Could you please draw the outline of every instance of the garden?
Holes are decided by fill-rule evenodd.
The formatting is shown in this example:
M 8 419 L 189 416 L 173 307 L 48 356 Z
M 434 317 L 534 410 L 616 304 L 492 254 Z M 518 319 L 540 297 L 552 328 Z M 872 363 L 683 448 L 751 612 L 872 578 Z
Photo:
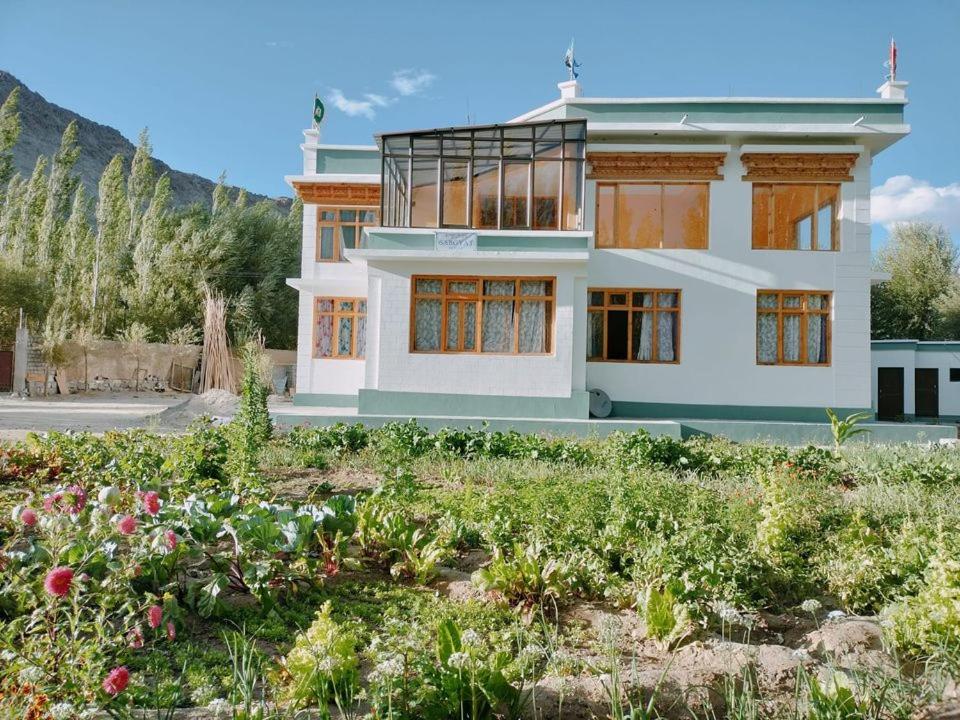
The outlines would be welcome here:
M 476 429 L 429 432 L 415 422 L 275 430 L 266 414 L 264 389 L 248 356 L 240 412 L 227 426 L 200 419 L 185 434 L 159 435 L 139 430 L 94 435 L 49 433 L 0 450 L 0 716 L 33 720 L 88 718 L 471 718 L 909 718 L 956 706 L 960 673 L 960 452 L 948 446 L 868 446 L 840 422 L 834 448 L 793 448 L 698 438 L 681 441 L 635 432 L 579 441 Z

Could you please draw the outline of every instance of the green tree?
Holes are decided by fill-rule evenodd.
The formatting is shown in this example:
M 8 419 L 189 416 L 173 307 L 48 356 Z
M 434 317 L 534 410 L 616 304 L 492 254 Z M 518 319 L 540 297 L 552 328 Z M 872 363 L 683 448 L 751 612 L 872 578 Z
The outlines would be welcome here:
M 20 311 L 22 309 L 29 325 L 33 327 L 41 327 L 46 315 L 46 310 L 49 300 L 49 287 L 36 273 L 16 266 L 0 258 L 0 344 L 8 344 L 14 341 L 19 321 Z
M 165 173 L 155 184 L 151 200 L 140 222 L 132 259 L 132 278 L 126 292 L 131 315 L 136 319 L 151 323 L 156 333 L 162 336 L 170 328 L 166 322 L 155 322 L 164 318 L 172 298 L 172 289 L 157 282 L 160 270 L 159 253 L 169 241 L 169 207 L 171 196 L 169 177 Z
M 17 172 L 11 177 L 0 200 L 2 204 L 0 208 L 0 257 L 11 252 L 17 235 L 22 202 L 26 189 L 26 183 Z
M 49 312 L 58 317 L 64 326 L 72 330 L 89 321 L 91 296 L 89 292 L 93 250 L 93 234 L 88 220 L 91 208 L 91 203 L 82 184 L 78 184 L 74 192 L 69 216 L 61 232 L 61 240 L 62 252 L 54 274 L 54 300 Z
M 4 190 L 14 173 L 12 149 L 16 145 L 20 132 L 20 117 L 18 109 L 20 90 L 19 85 L 11 91 L 4 102 L 0 107 L 0 191 Z
M 891 275 L 889 280 L 872 289 L 871 300 L 872 329 L 874 339 L 907 338 L 924 340 L 937 338 L 941 325 L 940 303 L 952 284 L 957 268 L 957 252 L 948 234 L 942 226 L 924 222 L 898 223 L 894 228 L 887 245 L 878 255 L 877 268 Z
M 124 279 L 130 265 L 130 248 L 126 241 L 129 227 L 129 211 L 124 187 L 123 166 L 123 156 L 118 154 L 107 165 L 99 181 L 96 214 L 97 229 L 95 237 L 91 287 L 91 310 L 94 330 L 103 334 L 115 324 L 116 303 L 119 299 Z
M 37 159 L 31 177 L 26 186 L 20 205 L 20 211 L 17 223 L 17 232 L 13 242 L 12 250 L 14 261 L 20 265 L 31 265 L 35 255 L 46 201 L 47 189 L 46 169 L 48 164 L 46 156 L 40 155 Z
M 78 134 L 78 126 L 75 120 L 69 123 L 63 133 L 60 146 L 53 159 L 50 175 L 48 179 L 45 203 L 39 231 L 34 265 L 42 272 L 52 272 L 60 258 L 62 228 L 69 213 L 74 192 L 79 183 L 79 179 L 71 173 L 81 153 L 77 140 Z
M 152 151 L 147 128 L 144 128 L 140 133 L 136 150 L 132 160 L 130 172 L 127 182 L 127 197 L 129 208 L 127 243 L 131 248 L 135 245 L 140 228 L 141 221 L 146 207 L 154 193 L 155 172 L 151 155 Z
M 266 360 L 262 345 L 257 340 L 249 340 L 242 348 L 243 373 L 238 410 L 228 429 L 227 436 L 230 449 L 228 467 L 231 476 L 241 485 L 256 475 L 262 453 L 272 435 L 273 428 L 268 409 L 269 387 L 265 379 L 266 371 Z

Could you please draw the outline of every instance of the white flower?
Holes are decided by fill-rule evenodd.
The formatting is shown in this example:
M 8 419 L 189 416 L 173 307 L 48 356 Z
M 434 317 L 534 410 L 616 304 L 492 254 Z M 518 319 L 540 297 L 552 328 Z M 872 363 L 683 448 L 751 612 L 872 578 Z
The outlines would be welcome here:
M 794 649 L 792 653 L 792 657 L 802 662 L 812 660 L 812 655 L 806 649 L 802 648 Z
M 222 698 L 215 698 L 208 703 L 207 708 L 218 718 L 221 714 L 226 715 L 232 710 L 230 703 L 226 700 Z
M 456 652 L 451 654 L 448 660 L 448 665 L 453 668 L 458 669 L 462 669 L 468 666 L 470 662 L 470 658 L 468 654 L 463 652 Z
M 20 681 L 24 683 L 34 683 L 40 681 L 43 677 L 43 672 L 39 667 L 33 666 L 29 666 L 20 670 L 19 675 Z
M 369 679 L 371 683 L 382 683 L 399 676 L 403 674 L 404 664 L 403 658 L 399 655 L 394 654 L 387 657 L 376 665 L 370 674 Z
M 841 610 L 833 610 L 827 614 L 827 620 L 839 620 L 846 617 L 846 613 Z
M 463 645 L 468 646 L 475 646 L 479 645 L 479 637 L 477 633 L 472 629 L 468 629 L 462 633 L 461 640 Z
M 102 505 L 111 506 L 111 507 L 117 505 L 121 499 L 121 495 L 119 489 L 113 486 L 104 486 L 98 493 L 98 500 Z
M 821 609 L 822 605 L 818 600 L 814 599 L 808 599 L 803 602 L 800 606 L 803 611 L 811 614 L 815 614 Z
M 49 711 L 52 720 L 69 720 L 75 716 L 76 711 L 73 705 L 68 702 L 61 702 L 50 706 Z

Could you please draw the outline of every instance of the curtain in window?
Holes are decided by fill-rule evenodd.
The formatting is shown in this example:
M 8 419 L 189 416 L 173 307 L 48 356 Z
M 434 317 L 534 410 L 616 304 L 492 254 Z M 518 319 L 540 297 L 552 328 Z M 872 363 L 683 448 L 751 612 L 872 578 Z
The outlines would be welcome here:
M 441 333 L 441 301 L 421 299 L 416 301 L 415 312 L 415 333 L 414 346 L 416 350 L 439 350 Z
M 676 358 L 677 313 L 671 312 L 658 312 L 657 344 L 658 350 L 658 360 L 662 362 L 673 362 Z M 677 293 L 658 293 L 658 305 L 662 308 L 672 308 L 677 306 Z
M 634 337 L 640 339 L 633 342 L 639 346 L 634 359 L 646 361 L 653 360 L 653 344 L 654 332 L 653 313 L 645 312 L 634 313 Z M 653 293 L 642 293 L 641 307 L 653 307 Z M 634 296 L 634 305 L 637 300 Z
M 519 353 L 546 353 L 546 301 L 522 301 L 520 305 L 519 330 Z
M 513 300 L 489 300 L 484 300 L 483 305 L 481 349 L 485 352 L 513 352 L 514 305 Z M 490 296 L 513 296 L 515 289 L 514 281 L 484 281 L 483 294 Z
M 587 358 L 602 358 L 603 354 L 603 332 L 604 312 L 602 311 L 588 313 L 588 343 Z
M 360 301 L 359 308 L 360 315 L 356 319 L 357 324 L 356 333 L 356 349 L 355 356 L 358 358 L 365 358 L 366 340 L 366 301 Z
M 807 356 L 806 361 L 809 363 L 827 363 L 826 351 L 827 347 L 826 334 L 826 327 L 825 316 L 812 314 L 807 316 Z
M 777 341 L 777 315 L 770 313 L 759 313 L 757 319 L 757 328 L 758 360 L 762 363 L 776 363 L 778 354 Z
M 333 319 L 332 315 L 321 315 L 318 319 L 316 334 L 316 338 L 317 348 L 316 353 L 318 357 L 331 357 L 333 348 Z
M 799 362 L 801 359 L 800 354 L 801 332 L 801 315 L 784 315 L 782 320 L 783 326 L 783 360 L 786 362 Z

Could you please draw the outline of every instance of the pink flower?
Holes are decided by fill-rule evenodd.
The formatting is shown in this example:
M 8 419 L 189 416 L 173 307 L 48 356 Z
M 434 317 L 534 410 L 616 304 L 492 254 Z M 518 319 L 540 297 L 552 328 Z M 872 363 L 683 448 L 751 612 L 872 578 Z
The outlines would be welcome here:
M 44 510 L 48 512 L 52 511 L 55 504 L 59 504 L 63 497 L 63 493 L 58 491 L 48 496 L 44 499 L 43 506 Z
M 160 510 L 160 499 L 159 494 L 155 491 L 149 491 L 143 494 L 142 499 L 144 510 L 151 516 L 156 516 Z
M 87 500 L 87 496 L 84 490 L 78 485 L 71 485 L 64 490 L 55 492 L 44 499 L 43 506 L 47 512 L 52 512 L 55 508 L 60 510 L 69 512 L 71 515 L 75 515 L 82 511 L 86 504 Z
M 129 682 L 129 672 L 126 667 L 122 666 L 112 669 L 103 681 L 102 686 L 105 692 L 114 697 L 125 690 Z
M 128 635 L 129 646 L 134 649 L 139 649 L 143 647 L 144 642 L 143 633 L 139 625 L 133 628 Z
M 172 530 L 166 530 L 164 535 L 168 549 L 172 551 L 176 549 L 178 543 L 178 539 L 176 533 Z
M 74 575 L 73 569 L 67 567 L 61 566 L 54 568 L 48 572 L 44 582 L 44 589 L 50 596 L 63 597 L 69 592 Z
M 152 629 L 156 629 L 161 625 L 163 611 L 161 606 L 157 605 L 153 605 L 148 610 L 147 617 L 148 615 L 148 623 Z
M 129 515 L 123 515 L 117 523 L 117 528 L 120 533 L 124 535 L 131 535 L 137 530 L 137 523 L 136 519 Z
M 25 508 L 20 515 L 20 521 L 27 527 L 33 527 L 37 521 L 37 516 L 35 511 L 30 508 Z
M 176 630 L 175 626 L 173 622 L 168 621 L 166 627 L 166 632 L 168 640 L 173 641 L 176 636 Z

